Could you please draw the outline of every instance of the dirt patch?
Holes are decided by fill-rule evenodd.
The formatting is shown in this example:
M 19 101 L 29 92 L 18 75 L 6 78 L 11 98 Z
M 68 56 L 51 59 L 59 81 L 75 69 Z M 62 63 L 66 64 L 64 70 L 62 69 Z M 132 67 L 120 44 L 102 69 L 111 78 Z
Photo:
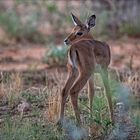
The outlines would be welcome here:
M 140 49 L 140 44 L 139 40 L 127 39 L 129 40 L 121 41 L 110 41 L 109 44 L 111 49 L 112 55 L 112 66 L 120 68 L 125 68 L 130 66 L 128 65 L 133 65 L 131 66 L 135 69 L 139 69 L 140 67 L 140 61 L 139 63 L 140 57 L 139 53 Z
M 44 69 L 48 67 L 48 65 L 43 63 L 42 60 L 43 56 L 44 56 L 47 49 L 45 46 L 41 45 L 33 45 L 27 44 L 29 45 L 20 44 L 20 45 L 5 47 L 6 48 L 2 47 L 0 49 L 0 70 L 3 71 L 12 71 L 10 70 L 20 71 L 29 70 L 34 68 L 38 70 Z M 138 69 L 139 69 L 140 65 L 140 54 L 139 56 L 140 48 L 140 42 L 139 40 L 131 39 L 126 39 L 128 40 L 118 41 L 109 41 L 108 43 L 110 46 L 112 55 L 112 59 L 111 66 L 119 68 L 125 68 L 130 66 L 131 64 L 133 68 Z
M 44 69 L 49 66 L 47 64 L 43 64 L 42 61 L 42 57 L 44 56 L 47 49 L 45 47 L 41 46 L 37 45 L 39 46 L 33 45 L 29 47 L 26 46 L 26 47 L 20 45 L 20 46 L 2 48 L 0 51 L 0 70 L 3 71 L 11 71 L 13 70 L 18 71 L 22 71 L 35 69 L 39 70 Z

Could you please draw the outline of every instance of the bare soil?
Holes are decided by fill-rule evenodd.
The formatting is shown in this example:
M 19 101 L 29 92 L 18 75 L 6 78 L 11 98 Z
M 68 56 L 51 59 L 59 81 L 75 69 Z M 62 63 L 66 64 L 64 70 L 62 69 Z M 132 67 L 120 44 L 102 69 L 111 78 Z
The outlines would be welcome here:
M 23 44 L 19 44 L 14 46 L 2 47 L 0 45 L 0 71 L 10 71 L 12 70 L 17 71 L 21 71 L 32 70 L 34 67 L 36 70 L 40 70 L 45 69 L 49 67 L 47 64 L 43 63 L 42 59 L 48 49 L 45 46 L 41 45 Z M 138 69 L 140 68 L 140 54 L 139 56 L 140 48 L 140 41 L 137 39 L 131 39 L 127 38 L 126 40 L 112 41 L 114 40 L 108 41 L 108 43 L 111 49 L 112 59 L 111 66 L 118 68 L 125 68 L 129 66 L 131 62 L 133 68 Z

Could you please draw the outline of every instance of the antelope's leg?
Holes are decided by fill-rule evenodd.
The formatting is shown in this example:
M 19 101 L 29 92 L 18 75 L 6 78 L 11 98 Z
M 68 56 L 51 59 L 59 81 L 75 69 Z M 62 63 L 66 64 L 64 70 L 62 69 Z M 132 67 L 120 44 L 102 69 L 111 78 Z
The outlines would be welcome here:
M 68 78 L 63 89 L 62 88 L 60 103 L 60 112 L 58 122 L 61 123 L 62 123 L 64 116 L 64 109 L 66 102 L 67 96 L 68 98 L 69 91 L 70 89 L 77 77 L 77 70 L 71 66 L 69 66 L 68 69 Z
M 94 82 L 92 77 L 92 75 L 88 81 L 88 92 L 89 104 L 90 112 L 90 116 L 92 116 L 92 106 L 94 94 L 95 93 L 94 88 Z
M 79 110 L 78 107 L 78 94 L 80 91 L 84 86 L 87 82 L 90 77 L 91 74 L 85 73 L 81 74 L 80 74 L 78 78 L 70 90 L 71 101 L 72 103 L 73 108 L 77 122 L 79 125 L 81 123 Z
M 101 71 L 101 75 L 104 85 L 107 99 L 108 100 L 109 110 L 112 122 L 114 122 L 113 114 L 113 110 L 112 99 L 111 91 L 109 83 L 108 74 L 108 72 L 106 68 L 104 70 L 102 67 Z
M 89 110 L 90 115 L 89 113 L 90 118 L 92 118 L 92 108 L 93 104 L 92 106 L 94 94 L 95 93 L 94 88 L 94 83 L 92 75 L 88 81 L 88 92 L 89 104 L 90 112 Z M 91 137 L 93 132 L 92 131 L 92 123 L 90 123 L 89 130 L 89 136 Z

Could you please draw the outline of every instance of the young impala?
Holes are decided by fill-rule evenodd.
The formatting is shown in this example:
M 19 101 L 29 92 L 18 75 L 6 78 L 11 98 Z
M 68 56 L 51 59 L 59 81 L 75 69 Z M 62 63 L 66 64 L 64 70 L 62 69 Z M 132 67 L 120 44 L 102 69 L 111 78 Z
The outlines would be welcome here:
M 111 96 L 110 90 L 108 82 L 108 72 L 107 70 L 110 63 L 111 56 L 110 55 L 110 49 L 108 45 L 106 43 L 98 41 L 93 39 L 92 35 L 90 33 L 90 29 L 95 26 L 95 22 L 96 16 L 94 15 L 90 16 L 87 20 L 86 24 L 83 24 L 75 15 L 71 14 L 72 18 L 73 21 L 75 26 L 70 34 L 63 42 L 67 45 L 71 45 L 69 50 L 68 53 L 68 61 L 67 65 L 68 71 L 68 79 L 67 79 L 64 87 L 61 93 L 61 103 L 58 124 L 62 124 L 63 123 L 64 113 L 64 109 L 67 97 L 70 95 L 72 104 L 77 121 L 79 123 L 81 122 L 80 117 L 80 113 L 78 107 L 78 94 L 87 82 L 88 84 L 88 92 L 90 111 L 92 111 L 92 102 L 94 94 L 94 92 L 93 73 L 98 70 L 98 71 L 101 75 L 104 85 L 108 101 L 110 114 L 112 120 L 113 122 L 113 110 Z

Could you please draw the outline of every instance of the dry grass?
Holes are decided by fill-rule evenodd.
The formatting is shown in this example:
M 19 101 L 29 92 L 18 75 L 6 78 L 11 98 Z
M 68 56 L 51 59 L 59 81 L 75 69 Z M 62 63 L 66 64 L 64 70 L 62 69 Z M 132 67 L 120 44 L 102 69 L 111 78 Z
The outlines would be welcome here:
M 63 80 L 65 79 L 64 75 L 60 73 L 56 70 L 51 76 L 50 74 L 51 79 L 53 79 L 53 83 L 48 80 L 47 83 L 48 90 L 47 105 L 46 109 L 45 114 L 47 117 L 47 121 L 54 122 L 56 122 L 57 121 L 60 108 L 59 109 L 60 105 L 60 93 L 65 81 Z
M 0 90 L 0 96 L 4 99 L 2 100 L 7 100 L 9 105 L 11 105 L 13 102 L 14 101 L 20 97 L 21 96 L 21 92 L 23 88 L 23 83 L 22 79 L 20 75 L 20 73 L 13 73 L 9 76 L 7 76 L 7 79 L 4 79 L 4 77 L 3 73 L 1 73 L 1 77 Z
M 50 91 L 49 92 L 47 102 L 48 106 L 47 106 L 45 111 L 44 114 L 46 117 L 47 115 L 47 121 L 51 122 L 55 122 L 56 121 L 58 117 L 58 113 L 60 109 L 59 108 L 60 104 L 59 106 L 60 98 L 60 96 L 58 94 L 58 90 L 54 88 L 55 89 L 53 89 Z
M 56 71 L 51 75 L 49 75 L 46 85 L 47 86 L 37 87 L 29 87 L 28 89 L 24 89 L 25 87 L 23 89 L 23 77 L 18 73 L 13 73 L 6 77 L 5 79 L 3 73 L 0 88 L 2 99 L 2 103 L 4 100 L 9 103 L 7 104 L 11 106 L 15 105 L 16 104 L 15 108 L 17 108 L 19 102 L 23 100 L 24 99 L 29 103 L 31 104 L 31 107 L 29 111 L 25 112 L 23 112 L 23 118 L 22 120 L 18 120 L 20 115 L 15 112 L 14 116 L 15 120 L 13 120 L 13 115 L 9 114 L 8 113 L 8 118 L 10 118 L 10 126 L 11 132 L 12 134 L 13 130 L 11 119 L 15 124 L 17 128 L 18 126 L 20 131 L 18 135 L 14 133 L 15 137 L 19 137 L 23 130 L 27 135 L 31 135 L 34 136 L 35 134 L 32 132 L 27 134 L 27 130 L 24 128 L 28 127 L 28 131 L 41 130 L 39 131 L 41 132 L 37 132 L 36 135 L 41 138 L 40 140 L 46 140 L 42 138 L 46 136 L 47 136 L 49 140 L 55 139 L 60 140 L 61 140 L 65 139 L 64 135 L 58 132 L 56 128 L 55 123 L 58 118 L 60 100 L 60 93 L 65 81 L 66 77 L 66 75 L 59 72 L 60 71 Z M 87 129 L 90 125 L 91 129 L 91 133 L 94 135 L 94 139 L 96 137 L 100 137 L 107 134 L 108 130 L 111 131 L 112 127 L 109 118 L 109 114 L 107 113 L 108 109 L 107 102 L 102 90 L 97 90 L 96 93 L 93 104 L 93 110 L 92 119 L 90 116 L 88 112 L 89 108 L 87 107 L 88 101 L 86 97 L 84 100 L 79 100 L 79 105 L 81 112 L 81 116 L 84 126 Z M 71 107 L 70 102 L 67 103 L 65 113 L 66 113 L 65 117 L 69 120 L 73 120 L 74 119 L 70 116 L 74 116 Z M 67 121 L 66 124 L 66 128 L 63 129 L 69 129 L 71 129 L 66 131 L 70 131 L 72 130 L 72 132 L 79 129 L 78 136 L 81 132 L 79 127 L 78 129 L 77 126 L 73 126 L 73 123 L 67 128 Z M 2 139 L 5 137 L 4 134 L 6 132 L 8 136 L 7 130 L 8 131 L 6 127 L 3 124 L 7 125 L 8 122 L 6 122 L 4 117 L 4 122 L 2 123 L 3 128 Z M 97 78 L 95 78 L 97 83 L 96 84 L 102 86 L 102 82 L 100 78 L 97 74 Z M 138 115 L 137 114 L 136 119 L 134 120 L 139 121 Z M 36 126 L 34 126 L 34 122 L 35 123 L 39 124 Z M 2 115 L 1 118 L 6 116 Z M 0 129 L 2 128 L 0 124 Z M 24 125 L 25 127 L 20 127 Z M 69 136 L 69 132 L 68 133 L 67 135 Z M 83 96 L 82 93 L 81 96 Z M 64 133 L 66 133 L 65 130 Z M 17 120 L 19 121 L 14 121 Z M 5 139 L 8 140 L 10 139 Z

